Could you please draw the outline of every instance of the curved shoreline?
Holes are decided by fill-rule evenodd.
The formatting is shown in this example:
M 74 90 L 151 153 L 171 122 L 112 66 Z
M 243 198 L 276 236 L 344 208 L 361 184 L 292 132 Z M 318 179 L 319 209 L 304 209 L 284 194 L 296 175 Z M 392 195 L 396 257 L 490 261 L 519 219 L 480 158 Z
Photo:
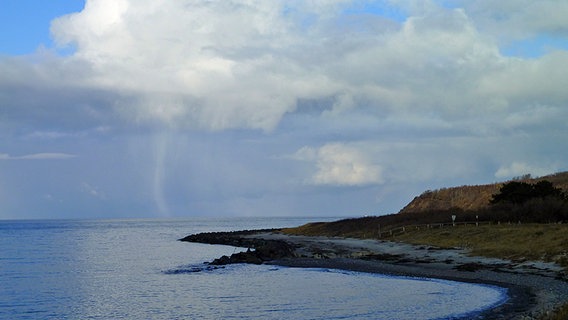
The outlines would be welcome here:
M 367 240 L 343 238 L 315 237 L 286 235 L 275 231 L 264 230 L 255 232 L 215 233 L 208 234 L 204 237 L 184 238 L 184 241 L 200 242 L 256 248 L 268 243 L 285 243 L 291 248 L 292 254 L 288 255 L 262 256 L 261 263 L 291 267 L 339 269 L 361 272 L 424 278 L 431 278 L 499 286 L 507 289 L 509 298 L 505 303 L 483 312 L 479 319 L 535 319 L 560 305 L 568 300 L 568 285 L 560 267 L 554 265 L 540 262 L 517 264 L 507 260 L 468 256 L 466 251 L 455 249 L 441 249 L 425 246 L 418 246 L 402 243 L 374 240 Z M 228 263 L 243 263 L 242 256 L 232 262 L 230 258 L 224 260 Z
M 416 272 L 416 270 L 409 270 L 402 266 L 396 266 L 397 271 L 385 264 L 374 262 L 370 262 L 358 259 L 344 258 L 323 259 L 304 258 L 287 259 L 276 260 L 266 263 L 268 264 L 288 267 L 309 268 L 338 269 L 358 272 L 373 273 L 396 276 L 401 276 L 417 278 L 438 279 L 495 286 L 507 289 L 507 298 L 504 302 L 484 311 L 475 318 L 480 319 L 515 319 L 526 316 L 525 320 L 537 315 L 531 310 L 530 306 L 535 305 L 535 295 L 531 292 L 530 288 L 503 282 L 498 282 L 486 280 L 449 276 L 440 274 Z

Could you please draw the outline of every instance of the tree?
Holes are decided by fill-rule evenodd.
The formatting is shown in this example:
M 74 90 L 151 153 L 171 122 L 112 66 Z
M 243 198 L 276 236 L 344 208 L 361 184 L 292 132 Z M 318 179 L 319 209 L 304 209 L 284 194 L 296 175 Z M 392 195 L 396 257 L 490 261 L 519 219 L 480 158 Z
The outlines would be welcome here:
M 566 196 L 560 188 L 555 188 L 551 182 L 546 180 L 542 180 L 544 181 L 540 181 L 533 186 L 534 192 L 534 196 L 537 197 L 541 198 L 552 197 L 565 200 Z
M 500 189 L 499 193 L 493 195 L 490 201 L 492 204 L 503 203 L 521 204 L 527 201 L 535 198 L 539 198 L 543 199 L 548 198 L 554 198 L 564 200 L 566 200 L 566 196 L 560 188 L 555 188 L 550 181 L 542 180 L 533 185 L 525 182 L 512 181 L 503 185 Z
M 525 182 L 511 181 L 511 182 L 504 184 L 500 189 L 499 193 L 493 195 L 490 201 L 491 204 L 506 203 L 521 204 L 534 196 L 534 190 L 533 186 Z
M 503 185 L 500 189 L 499 193 L 493 195 L 491 201 L 492 206 L 491 210 L 493 218 L 500 219 L 506 219 L 511 221 L 536 222 L 567 221 L 568 215 L 568 199 L 563 191 L 559 188 L 554 187 L 551 182 L 544 180 L 534 184 L 516 181 L 512 181 Z

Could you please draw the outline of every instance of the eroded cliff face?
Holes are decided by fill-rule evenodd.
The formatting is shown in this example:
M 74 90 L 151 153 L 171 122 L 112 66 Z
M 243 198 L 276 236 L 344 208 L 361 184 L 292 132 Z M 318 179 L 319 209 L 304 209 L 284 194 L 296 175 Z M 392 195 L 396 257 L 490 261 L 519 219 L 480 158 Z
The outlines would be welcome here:
M 498 193 L 500 188 L 505 182 L 484 185 L 466 186 L 447 188 L 431 191 L 427 191 L 416 197 L 406 206 L 400 211 L 401 213 L 410 212 L 418 212 L 432 210 L 447 210 L 453 208 L 459 208 L 465 210 L 474 210 L 481 209 L 488 206 L 491 198 L 493 194 Z M 537 178 L 518 180 L 530 183 L 535 183 L 539 181 L 546 180 L 552 182 L 554 186 L 563 189 L 565 192 L 568 191 L 568 172 L 563 172 Z

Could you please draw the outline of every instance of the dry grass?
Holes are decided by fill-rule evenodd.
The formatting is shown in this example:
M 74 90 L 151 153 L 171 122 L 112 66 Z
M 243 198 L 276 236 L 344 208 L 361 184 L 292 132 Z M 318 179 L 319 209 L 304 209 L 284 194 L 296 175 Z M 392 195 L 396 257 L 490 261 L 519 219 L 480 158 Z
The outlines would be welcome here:
M 413 231 L 397 236 L 395 240 L 416 244 L 428 244 L 444 248 L 457 247 L 470 249 L 473 255 L 503 258 L 520 261 L 527 260 L 537 260 L 557 262 L 566 268 L 568 264 L 568 225 L 550 224 L 534 224 L 512 225 L 503 224 L 499 225 L 486 225 L 477 227 L 472 225 Z
M 485 225 L 476 227 L 475 225 L 448 227 L 440 229 L 426 229 L 410 231 L 396 237 L 395 240 L 416 244 L 427 244 L 445 248 L 458 247 L 470 249 L 472 254 L 481 256 L 503 258 L 520 261 L 529 260 L 539 260 L 558 263 L 568 271 L 568 225 L 550 224 L 534 224 L 514 225 L 502 224 L 500 225 Z M 568 319 L 568 303 L 540 318 L 540 320 L 563 320 Z
M 299 227 L 283 229 L 284 233 L 295 235 L 318 236 L 341 237 L 364 238 L 372 238 L 377 236 L 378 231 L 377 224 L 380 219 L 385 217 L 366 217 L 362 218 L 347 219 L 331 222 L 322 222 L 310 223 Z
M 540 260 L 550 262 L 556 262 L 568 269 L 568 224 L 506 224 L 494 225 L 473 225 L 415 230 L 409 227 L 405 233 L 392 237 L 382 238 L 386 240 L 391 240 L 423 245 L 430 245 L 445 248 L 465 248 L 470 249 L 473 255 L 502 258 L 518 261 L 531 260 Z M 377 238 L 376 228 L 370 221 L 352 220 L 332 223 L 316 223 L 283 230 L 285 233 L 292 234 L 315 236 L 335 236 L 361 238 Z

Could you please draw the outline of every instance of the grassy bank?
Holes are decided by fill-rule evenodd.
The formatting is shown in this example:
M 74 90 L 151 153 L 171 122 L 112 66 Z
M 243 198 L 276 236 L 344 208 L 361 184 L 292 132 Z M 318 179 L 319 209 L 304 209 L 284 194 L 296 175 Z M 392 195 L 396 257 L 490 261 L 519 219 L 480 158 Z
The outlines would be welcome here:
M 445 248 L 466 248 L 470 250 L 472 255 L 510 259 L 515 261 L 532 260 L 540 260 L 550 262 L 556 262 L 568 269 L 568 225 L 562 224 L 500 224 L 502 225 L 460 225 L 455 227 L 433 228 L 429 229 L 423 228 L 419 230 L 407 227 L 404 233 L 392 237 L 380 238 L 384 240 L 391 240 L 423 245 L 430 245 Z M 354 219 L 342 222 L 322 223 L 309 224 L 295 228 L 285 229 L 284 233 L 314 236 L 334 236 L 360 238 L 376 238 L 379 232 L 369 229 L 369 221 Z M 363 224 L 357 229 L 358 222 Z
M 417 244 L 426 244 L 446 248 L 456 247 L 470 249 L 472 255 L 491 257 L 504 258 L 516 261 L 531 260 L 539 260 L 558 263 L 568 268 L 568 225 L 548 224 L 530 224 L 516 225 L 500 224 L 502 225 L 465 226 L 449 227 L 438 229 L 411 230 L 397 236 L 394 240 Z

